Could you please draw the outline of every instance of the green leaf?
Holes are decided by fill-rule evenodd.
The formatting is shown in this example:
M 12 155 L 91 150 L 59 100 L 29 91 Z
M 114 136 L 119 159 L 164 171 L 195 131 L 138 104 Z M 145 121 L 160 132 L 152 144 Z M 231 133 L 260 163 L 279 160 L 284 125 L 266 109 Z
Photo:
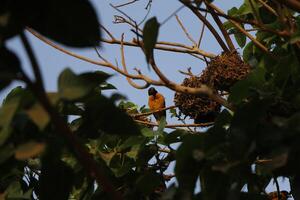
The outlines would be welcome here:
M 205 156 L 203 152 L 203 146 L 204 134 L 200 134 L 202 135 L 190 135 L 186 136 L 183 142 L 178 149 L 176 153 L 176 162 L 175 171 L 176 177 L 178 181 L 179 187 L 179 191 L 180 191 L 187 194 L 188 196 L 192 195 L 195 188 L 197 178 L 201 169 L 201 164 Z
M 159 122 L 159 125 L 157 131 L 156 130 L 157 135 L 163 135 L 163 130 L 164 130 L 167 123 L 166 121 L 166 117 L 162 117 Z
M 38 126 L 40 130 L 42 130 L 47 126 L 50 121 L 50 118 L 48 114 L 44 109 L 39 103 L 35 103 L 31 108 L 26 111 L 27 114 L 34 123 Z
M 153 55 L 153 50 L 157 41 L 159 31 L 159 27 L 160 25 L 155 17 L 154 17 L 150 19 L 146 22 L 146 23 L 143 30 L 143 39 L 144 49 L 146 57 L 146 61 L 149 62 L 149 60 Z
M 223 23 L 224 28 L 227 30 L 231 29 L 235 27 L 231 21 L 227 21 Z
M 8 145 L 1 146 L 0 151 L 0 164 L 1 164 L 7 160 L 9 158 L 14 155 L 14 146 L 11 144 L 6 144 Z
M 261 87 L 265 82 L 265 69 L 261 68 L 257 68 L 251 72 L 245 79 L 238 82 L 231 88 L 231 92 L 229 97 L 228 100 L 233 103 L 236 104 L 238 104 L 242 102 L 244 98 L 246 98 L 250 91 L 250 89 L 254 89 L 257 87 Z
M 36 30 L 42 34 L 63 44 L 75 47 L 90 47 L 97 46 L 99 43 L 101 38 L 99 25 L 98 18 L 95 11 L 93 7 L 89 1 L 75 0 L 45 0 L 42 4 L 37 1 L 33 12 L 28 14 L 35 16 L 35 20 L 30 22 L 28 25 Z
M 174 143 L 181 142 L 183 136 L 188 135 L 189 133 L 183 130 L 180 130 L 178 129 L 169 133 L 165 136 L 164 141 L 166 144 L 170 144 Z
M 154 131 L 151 129 L 145 127 L 141 129 L 141 131 L 142 135 L 146 137 L 153 138 L 155 135 Z
M 20 105 L 21 99 L 23 94 L 23 90 L 21 87 L 17 87 L 10 92 L 4 100 L 3 103 L 2 107 L 0 109 L 0 146 L 5 143 L 6 140 L 10 135 L 12 131 L 11 128 L 11 123 Z
M 61 97 L 62 98 L 68 100 L 76 100 L 84 97 L 91 93 L 95 88 L 106 80 L 109 76 L 108 74 L 102 72 L 86 73 L 79 75 L 74 74 L 70 69 L 66 69 L 59 75 L 58 86 L 59 93 Z
M 232 16 L 236 16 L 238 13 L 238 9 L 235 7 L 232 8 L 228 10 L 228 15 L 234 17 Z
M 18 200 L 16 199 L 25 200 L 31 200 L 31 195 L 32 191 L 30 190 L 29 192 L 23 193 L 20 182 L 16 181 L 12 183 L 11 183 L 8 188 L 6 192 L 7 192 L 6 199 L 7 200 Z
M 116 154 L 118 152 L 112 151 L 110 152 L 99 152 L 100 157 L 101 155 L 102 161 L 103 159 L 108 166 L 109 166 L 110 163 L 112 159 Z
M 243 4 L 242 4 L 238 10 L 238 14 L 241 15 L 246 15 L 252 13 L 252 10 L 249 0 L 245 0 Z
M 245 35 L 239 31 L 237 29 L 234 34 L 234 36 L 239 46 L 242 48 L 244 47 L 246 43 L 246 38 L 247 40 L 246 36 L 247 35 Z
M 109 167 L 113 172 L 116 177 L 121 177 L 129 173 L 129 171 L 131 171 L 134 166 L 133 164 L 133 160 L 128 157 L 125 155 L 120 155 L 115 154 L 117 155 L 113 156 L 110 162 Z

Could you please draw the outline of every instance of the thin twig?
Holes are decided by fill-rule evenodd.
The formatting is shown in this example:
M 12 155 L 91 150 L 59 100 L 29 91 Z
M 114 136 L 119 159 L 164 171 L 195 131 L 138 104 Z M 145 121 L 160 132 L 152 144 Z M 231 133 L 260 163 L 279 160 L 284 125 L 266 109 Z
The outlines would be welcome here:
M 134 3 L 140 0 L 131 0 L 131 1 L 121 4 L 117 5 L 113 5 L 117 8 L 118 8 L 126 6 Z
M 129 73 L 128 72 L 125 59 L 124 46 L 123 42 L 124 38 L 124 32 L 121 37 L 121 43 L 120 47 L 121 53 L 121 57 L 123 69 L 125 73 Z M 147 82 L 143 85 L 141 85 L 141 86 L 135 83 L 128 77 L 126 77 L 126 79 L 131 86 L 137 89 L 144 89 L 148 87 L 149 87 L 150 84 Z
M 190 2 L 184 0 L 180 0 L 180 2 L 192 11 L 199 19 L 200 20 L 204 23 L 213 35 L 223 50 L 224 51 L 226 52 L 230 50 L 228 48 L 216 30 L 208 20 L 199 12 L 197 8 L 191 5 Z
M 38 62 L 35 58 L 33 51 L 25 34 L 25 33 L 22 32 L 20 35 L 22 42 L 30 60 L 31 64 L 36 80 L 35 84 L 43 91 L 44 91 L 44 86 L 42 77 L 39 66 Z
M 163 25 L 168 21 L 181 10 L 185 7 L 183 5 L 181 6 L 177 9 L 169 16 L 164 20 L 161 22 L 161 27 Z
M 151 84 L 161 86 L 164 84 L 160 81 L 153 80 L 146 76 L 141 74 L 136 75 L 130 74 L 127 73 L 120 69 L 116 66 L 109 62 L 104 62 L 96 61 L 92 59 L 76 54 L 61 47 L 55 44 L 38 33 L 33 30 L 29 28 L 27 28 L 27 32 L 28 31 L 42 41 L 56 49 L 66 54 L 76 58 L 96 65 L 110 68 L 119 73 L 125 76 L 130 78 L 135 79 L 143 80 Z
M 191 36 L 188 32 L 179 18 L 178 15 L 175 15 L 177 21 L 183 31 L 188 39 L 192 42 L 195 47 L 197 47 L 197 43 Z
M 205 24 L 203 22 L 202 25 L 200 36 L 199 38 L 197 47 L 200 48 L 200 46 L 204 33 L 205 28 Z M 205 19 L 207 16 L 207 11 L 204 15 Z
M 111 40 L 115 40 L 115 38 L 111 32 L 109 31 L 108 30 L 108 29 L 101 24 L 100 23 L 100 28 L 102 28 L 107 34 L 111 39 Z
M 224 26 L 219 17 L 216 13 L 213 8 L 212 8 L 208 5 L 209 3 L 205 1 L 204 1 L 213 18 L 220 30 L 230 50 L 231 51 L 235 51 L 235 47 L 228 33 L 224 27 Z
M 241 33 L 245 35 L 258 47 L 265 52 L 269 54 L 270 54 L 270 53 L 267 47 L 266 47 L 261 43 L 254 37 L 249 33 L 246 31 L 245 30 L 239 23 L 233 20 L 229 19 L 229 20 Z M 225 14 L 222 10 L 215 6 L 215 5 L 211 3 L 209 4 L 208 5 L 219 13 Z
M 280 31 L 271 29 L 265 26 L 258 23 L 257 21 L 253 20 L 247 20 L 239 18 L 232 16 L 227 15 L 220 9 L 211 3 L 210 5 L 214 8 L 216 8 L 216 13 L 217 15 L 229 20 L 230 22 L 231 20 L 233 21 L 244 24 L 249 24 L 256 27 L 259 27 L 261 31 L 263 31 L 273 33 L 280 36 L 285 37 L 285 36 L 289 36 L 289 33 L 285 31 Z M 200 11 L 202 11 L 206 13 L 210 13 L 210 11 L 206 9 L 202 8 L 196 8 Z
M 139 117 L 146 116 L 156 113 L 166 110 L 172 109 L 178 107 L 176 106 L 172 105 L 174 106 L 169 106 L 161 109 L 157 109 L 159 110 L 143 113 L 134 114 L 130 115 L 130 116 L 134 118 Z
M 265 2 L 262 0 L 258 0 L 263 6 L 273 14 L 276 16 L 278 16 L 278 15 L 274 9 Z
M 277 199 L 279 200 L 283 200 L 281 197 L 281 192 L 280 194 L 281 190 L 280 192 L 280 187 L 276 176 L 273 177 L 276 187 L 277 195 Z

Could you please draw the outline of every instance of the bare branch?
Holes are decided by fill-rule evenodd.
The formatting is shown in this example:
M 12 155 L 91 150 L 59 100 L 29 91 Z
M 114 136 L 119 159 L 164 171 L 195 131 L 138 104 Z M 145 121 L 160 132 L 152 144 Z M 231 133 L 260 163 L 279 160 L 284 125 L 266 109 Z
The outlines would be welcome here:
M 210 58 L 214 58 L 216 55 L 212 53 L 208 52 L 195 48 L 187 46 L 182 44 L 170 42 L 159 41 L 155 46 L 155 49 L 172 52 L 184 53 L 189 54 L 196 54 L 204 56 Z M 133 42 L 125 42 L 124 40 L 124 45 L 129 46 L 136 47 L 140 47 L 140 44 L 134 38 Z M 111 44 L 116 44 L 120 45 L 121 43 L 121 41 L 115 40 L 116 41 L 111 40 L 103 39 L 100 41 Z M 168 46 L 174 46 L 175 48 L 170 47 L 165 47 Z M 178 48 L 175 47 L 180 47 Z
M 121 48 L 120 46 L 121 51 L 121 55 L 123 70 L 127 73 L 128 73 L 125 59 L 124 48 L 123 42 L 124 38 L 124 34 L 122 34 L 121 39 Z M 129 77 L 126 77 L 126 79 L 131 86 L 137 89 L 144 89 L 148 87 L 149 87 L 150 84 L 147 82 L 143 85 L 142 86 L 138 85 L 132 81 Z
M 154 58 L 150 59 L 150 63 L 154 70 L 161 80 L 159 81 L 154 80 L 142 74 L 135 75 L 127 73 L 116 66 L 109 62 L 101 62 L 90 59 L 76 54 L 72 52 L 68 51 L 61 47 L 60 47 L 44 37 L 33 30 L 29 28 L 27 28 L 27 30 L 42 41 L 51 46 L 62 52 L 72 56 L 90 63 L 93 64 L 110 68 L 119 73 L 123 75 L 132 79 L 141 80 L 142 80 L 152 85 L 163 86 L 169 87 L 168 88 L 178 92 L 192 94 L 197 95 L 202 94 L 206 95 L 213 100 L 219 103 L 227 108 L 233 111 L 233 107 L 224 99 L 213 91 L 212 89 L 205 85 L 201 85 L 201 87 L 195 88 L 186 87 L 172 82 L 165 77 L 160 71 L 156 65 L 153 59 Z
M 134 3 L 140 0 L 133 0 L 129 1 L 129 2 L 117 5 L 114 5 L 114 7 L 118 8 L 126 6 Z
M 273 14 L 276 16 L 278 16 L 278 15 L 274 9 L 265 2 L 262 0 L 258 0 L 263 6 Z
M 209 122 L 209 123 L 193 124 L 169 124 L 165 125 L 165 128 L 170 128 L 185 127 L 204 127 L 211 126 L 215 123 L 213 122 Z M 151 122 L 144 121 L 138 120 L 134 120 L 135 122 L 146 125 L 151 126 L 159 126 L 159 124 Z
M 147 116 L 152 114 L 157 113 L 162 111 L 172 109 L 177 107 L 173 105 L 174 106 L 170 106 L 160 109 L 150 112 L 142 113 L 135 114 L 129 115 L 134 118 L 138 117 Z
M 285 5 L 291 9 L 295 11 L 300 12 L 300 2 L 297 0 L 274 0 L 277 1 Z
M 112 33 L 107 30 L 109 29 L 107 29 L 101 24 L 100 23 L 100 28 L 102 28 L 107 34 L 111 39 L 111 40 L 115 40 L 115 39 Z
M 152 80 L 152 79 L 142 74 L 135 75 L 127 73 L 116 66 L 109 62 L 105 62 L 96 61 L 86 57 L 76 54 L 61 47 L 55 44 L 41 35 L 30 28 L 27 28 L 27 32 L 28 31 L 36 37 L 47 44 L 60 51 L 66 54 L 76 58 L 90 63 L 96 65 L 110 68 L 119 73 L 123 75 L 132 79 L 143 80 L 148 83 L 154 85 L 162 86 L 164 84 L 160 81 Z
M 203 22 L 202 26 L 200 36 L 199 38 L 197 47 L 200 48 L 200 46 L 204 33 L 205 28 L 205 24 Z M 207 16 L 207 11 L 204 15 L 205 19 Z

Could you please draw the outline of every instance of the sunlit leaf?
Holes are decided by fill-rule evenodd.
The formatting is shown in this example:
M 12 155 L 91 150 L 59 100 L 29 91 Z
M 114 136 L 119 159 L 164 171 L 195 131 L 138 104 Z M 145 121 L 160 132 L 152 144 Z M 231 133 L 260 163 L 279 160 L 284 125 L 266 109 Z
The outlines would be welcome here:
M 32 141 L 18 146 L 15 151 L 15 158 L 18 160 L 25 160 L 39 155 L 44 152 L 46 146 L 45 143 L 35 142 Z
M 36 125 L 42 130 L 47 126 L 50 120 L 50 118 L 48 114 L 40 104 L 36 103 L 31 108 L 26 111 L 27 114 Z

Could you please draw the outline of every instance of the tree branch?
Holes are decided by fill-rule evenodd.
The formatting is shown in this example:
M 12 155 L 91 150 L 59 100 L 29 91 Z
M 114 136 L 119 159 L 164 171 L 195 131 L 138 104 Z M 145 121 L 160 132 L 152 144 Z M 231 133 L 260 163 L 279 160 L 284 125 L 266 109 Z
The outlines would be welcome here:
M 215 123 L 213 122 L 209 122 L 209 123 L 193 124 L 169 124 L 165 125 L 165 128 L 170 128 L 185 127 L 204 127 L 211 126 Z M 159 124 L 151 122 L 144 121 L 138 120 L 134 120 L 135 122 L 146 125 L 151 126 L 159 126 Z
M 39 88 L 40 86 L 40 90 L 44 91 L 44 86 L 42 77 L 38 63 L 34 55 L 34 53 L 24 32 L 23 31 L 20 35 L 21 40 L 28 55 L 29 59 L 30 60 L 33 71 L 35 78 L 36 78 L 35 83 Z
M 213 18 L 221 31 L 223 35 L 223 36 L 225 39 L 230 50 L 231 51 L 235 51 L 235 47 L 228 33 L 224 27 L 223 24 L 218 16 L 214 10 L 210 7 L 208 2 L 206 1 L 204 1 Z
M 127 73 L 128 73 L 125 59 L 124 48 L 123 42 L 124 38 L 124 34 L 122 34 L 121 39 L 121 45 L 120 50 L 121 48 L 121 55 L 123 70 Z M 128 77 L 126 77 L 127 82 L 133 87 L 137 89 L 144 89 L 148 87 L 149 87 L 150 84 L 147 82 L 143 85 L 141 86 L 133 82 L 132 79 L 131 79 Z
M 198 9 L 191 5 L 190 2 L 188 2 L 184 0 L 181 0 L 179 1 L 183 4 L 193 12 L 207 27 L 211 32 L 224 51 L 229 51 L 228 47 L 226 45 L 218 33 L 208 20 L 198 11 Z
M 142 113 L 135 114 L 129 115 L 134 118 L 138 117 L 147 116 L 152 114 L 157 113 L 162 111 L 172 109 L 177 107 L 173 105 L 174 106 L 170 106 L 160 109 L 150 112 Z
M 295 11 L 300 12 L 300 2 L 296 0 L 274 0 L 277 1 L 285 5 L 291 9 Z
M 271 52 L 269 52 L 267 47 L 266 47 L 261 43 L 254 37 L 252 35 L 246 31 L 245 30 L 240 24 L 233 20 L 229 19 L 229 20 L 239 31 L 245 35 L 258 47 L 265 52 L 269 54 Z M 208 4 L 211 8 L 217 11 L 218 13 L 225 14 L 222 10 L 215 6 L 215 5 L 211 3 L 209 4 Z

